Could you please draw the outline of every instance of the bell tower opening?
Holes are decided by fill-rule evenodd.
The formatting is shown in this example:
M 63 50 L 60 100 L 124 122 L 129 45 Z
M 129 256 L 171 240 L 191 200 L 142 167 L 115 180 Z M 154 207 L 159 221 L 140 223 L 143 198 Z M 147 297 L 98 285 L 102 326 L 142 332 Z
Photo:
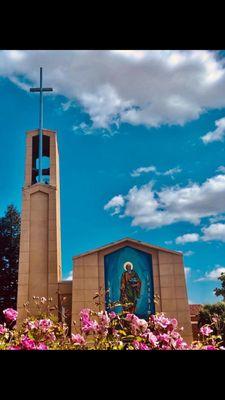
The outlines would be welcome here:
M 46 135 L 43 135 L 43 139 L 42 158 L 42 171 L 43 183 L 48 184 L 50 184 L 50 137 Z M 39 135 L 37 135 L 32 137 L 32 179 L 31 183 L 32 185 L 39 182 Z

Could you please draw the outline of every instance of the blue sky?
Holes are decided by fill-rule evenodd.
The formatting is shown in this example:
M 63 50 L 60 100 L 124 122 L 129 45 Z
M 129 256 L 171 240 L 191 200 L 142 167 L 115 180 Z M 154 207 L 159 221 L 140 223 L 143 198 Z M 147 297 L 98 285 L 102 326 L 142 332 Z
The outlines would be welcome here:
M 136 239 L 183 252 L 186 271 L 189 302 L 216 302 L 213 290 L 217 285 L 217 275 L 225 269 L 225 160 L 225 74 L 223 52 L 166 51 L 162 52 L 142 51 L 115 52 L 103 51 L 0 51 L 0 129 L 1 146 L 0 169 L 0 216 L 9 203 L 14 203 L 21 211 L 21 192 L 24 176 L 25 132 L 38 126 L 38 95 L 28 93 L 28 88 L 38 83 L 40 65 L 44 66 L 44 84 L 55 89 L 54 94 L 44 96 L 44 127 L 57 130 L 60 155 L 62 250 L 64 279 L 69 276 L 72 266 L 72 256 L 79 253 L 128 236 Z

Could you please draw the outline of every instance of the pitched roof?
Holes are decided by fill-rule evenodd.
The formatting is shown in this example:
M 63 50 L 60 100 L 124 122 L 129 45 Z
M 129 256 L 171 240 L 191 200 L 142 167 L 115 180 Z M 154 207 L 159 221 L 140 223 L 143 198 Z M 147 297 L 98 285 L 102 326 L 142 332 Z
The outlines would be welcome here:
M 170 253 L 178 255 L 180 255 L 181 257 L 182 253 L 180 252 L 171 250 L 157 246 L 141 241 L 127 237 L 124 238 L 114 242 L 109 243 L 105 245 L 94 249 L 77 255 L 73 257 L 73 259 L 78 258 L 82 256 L 91 254 L 105 249 L 118 244 L 121 244 L 128 241 L 132 243 L 142 245 L 146 247 L 161 251 Z

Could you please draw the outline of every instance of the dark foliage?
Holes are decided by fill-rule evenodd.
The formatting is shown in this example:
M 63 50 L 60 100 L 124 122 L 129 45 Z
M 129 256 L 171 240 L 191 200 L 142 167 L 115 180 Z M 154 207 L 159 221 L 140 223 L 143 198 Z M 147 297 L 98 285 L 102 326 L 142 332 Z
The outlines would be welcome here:
M 206 324 L 213 324 L 212 326 L 214 330 L 214 334 L 222 335 L 221 336 L 223 341 L 223 345 L 225 345 L 225 302 L 217 302 L 219 303 L 205 305 L 201 311 L 199 312 L 198 323 L 199 328 L 202 326 Z
M 16 208 L 12 205 L 9 205 L 6 211 L 4 216 L 0 218 L 0 318 L 4 309 L 11 307 L 16 309 L 17 293 L 18 270 L 19 258 L 20 225 L 20 215 Z
M 216 288 L 214 291 L 215 295 L 218 296 L 223 296 L 223 300 L 225 303 L 225 274 L 223 273 L 221 273 L 220 277 L 217 278 L 221 281 L 221 288 Z

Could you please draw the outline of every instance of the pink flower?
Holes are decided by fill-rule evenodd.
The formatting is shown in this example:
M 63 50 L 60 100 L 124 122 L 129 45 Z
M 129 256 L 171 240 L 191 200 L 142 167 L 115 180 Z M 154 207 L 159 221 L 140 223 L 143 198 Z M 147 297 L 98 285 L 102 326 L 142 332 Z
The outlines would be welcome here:
M 15 310 L 11 308 L 8 308 L 4 310 L 3 313 L 5 317 L 8 322 L 16 321 L 18 314 L 19 313 Z
M 158 340 L 156 336 L 149 330 L 147 330 L 147 332 L 140 336 L 147 339 L 150 344 L 154 347 L 157 347 L 158 343 Z
M 174 339 L 178 339 L 182 337 L 180 335 L 177 331 L 173 331 L 170 333 L 172 338 Z
M 110 319 L 106 311 L 98 313 L 99 321 L 98 327 L 97 329 L 99 334 L 104 336 L 106 337 L 108 333 L 108 329 L 110 325 Z
M 81 329 L 83 333 L 88 334 L 93 334 L 97 333 L 99 328 L 100 328 L 99 324 L 94 319 L 94 321 L 90 319 L 90 315 L 91 311 L 90 309 L 82 309 L 80 312 Z
M 159 334 L 157 337 L 158 341 L 162 342 L 164 344 L 169 344 L 170 342 L 170 336 L 168 334 L 164 333 L 163 334 Z
M 120 338 L 120 334 L 118 333 L 117 329 L 114 328 L 113 327 L 111 332 L 114 338 Z
M 72 334 L 71 336 L 71 340 L 73 343 L 73 344 L 77 345 L 81 345 L 81 346 L 85 344 L 85 339 L 79 334 L 75 334 L 77 335 Z
M 144 343 L 136 341 L 135 342 L 134 340 L 133 345 L 136 350 L 150 350 L 150 348 Z
M 106 311 L 102 311 L 98 313 L 99 320 L 101 325 L 106 328 L 108 328 L 110 323 L 110 319 Z
M 207 325 L 205 325 L 201 327 L 200 330 L 201 334 L 204 336 L 208 336 L 214 331 Z
M 176 319 L 174 318 L 172 319 L 171 320 L 171 324 L 174 330 L 175 329 L 176 329 L 178 325 L 178 323 Z
M 171 347 L 168 345 L 162 345 L 161 348 L 158 349 L 165 350 L 171 350 Z
M 157 327 L 157 324 L 160 328 L 161 327 L 165 329 L 166 328 L 170 325 L 171 325 L 171 321 L 170 319 L 165 317 L 163 313 L 159 315 L 151 315 L 150 320 L 152 320 L 152 321 Z
M 82 309 L 80 312 L 80 319 L 81 321 L 85 321 L 90 319 L 90 314 L 91 310 L 89 309 Z
M 34 341 L 34 339 L 30 339 L 26 336 L 24 336 L 21 341 L 22 348 L 26 350 L 32 350 L 36 349 L 35 339 Z
M 136 321 L 138 328 L 143 332 L 145 332 L 147 330 L 148 326 L 147 320 L 146 322 L 144 319 L 138 319 L 140 320 Z
M 40 320 L 39 321 L 39 328 L 44 332 L 46 332 L 51 326 L 52 328 L 53 322 L 49 319 L 42 319 Z
M 187 350 L 189 348 L 186 342 L 180 337 L 181 338 L 175 339 L 177 340 L 172 339 L 171 341 L 171 345 L 177 350 Z
M 0 325 L 0 334 L 3 334 L 7 332 L 7 328 L 5 327 L 1 324 Z
M 217 350 L 217 348 L 215 346 L 211 345 L 208 345 L 204 346 L 200 349 L 205 350 Z
M 18 346 L 12 346 L 8 347 L 8 350 L 21 350 L 21 347 L 17 345 Z
M 39 324 L 37 320 L 33 321 L 28 321 L 27 323 L 27 327 L 29 330 L 33 330 L 38 328 Z
M 44 343 L 42 342 L 38 344 L 36 348 L 38 350 L 48 350 L 48 346 Z
M 137 334 L 138 331 L 144 332 L 146 331 L 148 327 L 148 322 L 143 319 L 139 319 L 136 315 L 128 313 L 125 319 L 130 322 L 131 322 L 131 326 L 132 332 L 133 334 Z
M 111 320 L 117 317 L 117 314 L 113 311 L 111 312 L 109 312 L 109 316 Z
M 94 319 L 94 321 L 90 320 L 85 320 L 87 321 L 82 322 L 82 326 L 81 328 L 83 333 L 88 334 L 94 334 L 98 332 L 99 325 L 98 324 Z
M 137 320 L 137 318 L 134 314 L 128 313 L 127 313 L 125 319 L 126 320 L 130 322 L 134 320 L 136 318 Z

